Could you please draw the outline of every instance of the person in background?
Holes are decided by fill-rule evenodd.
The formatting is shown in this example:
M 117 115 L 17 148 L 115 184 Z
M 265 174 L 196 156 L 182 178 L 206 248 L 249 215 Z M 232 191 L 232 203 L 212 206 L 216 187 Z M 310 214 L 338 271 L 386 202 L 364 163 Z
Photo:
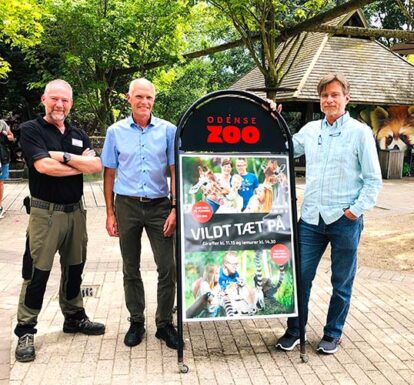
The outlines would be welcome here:
M 222 290 L 225 290 L 230 283 L 238 283 L 240 279 L 240 276 L 238 272 L 239 263 L 238 258 L 236 252 L 232 251 L 228 251 L 224 256 L 222 265 L 219 271 L 219 275 L 218 282 Z
M 9 144 L 14 141 L 14 136 L 10 129 L 10 128 L 4 120 L 0 120 L 0 219 L 4 218 L 5 212 L 3 205 L 4 189 L 4 182 L 9 176 L 10 153 Z
M 236 161 L 236 168 L 237 172 L 243 179 L 242 185 L 239 190 L 239 194 L 243 197 L 243 204 L 242 211 L 244 211 L 247 206 L 250 199 L 253 195 L 255 189 L 259 186 L 259 182 L 257 176 L 253 173 L 247 172 L 247 158 L 238 158 Z
M 230 181 L 232 177 L 232 171 L 233 165 L 231 159 L 227 158 L 221 160 L 221 174 L 211 174 L 214 182 L 209 186 L 212 188 L 207 188 L 204 192 L 207 202 L 210 206 L 214 214 L 218 210 L 223 202 L 224 197 L 229 193 L 230 189 Z

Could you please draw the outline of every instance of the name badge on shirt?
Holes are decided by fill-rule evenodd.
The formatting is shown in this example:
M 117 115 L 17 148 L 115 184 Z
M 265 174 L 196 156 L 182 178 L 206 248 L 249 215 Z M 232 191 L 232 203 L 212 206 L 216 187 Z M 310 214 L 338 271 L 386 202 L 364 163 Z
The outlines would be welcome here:
M 72 138 L 72 145 L 79 147 L 83 147 L 83 141 L 78 139 Z

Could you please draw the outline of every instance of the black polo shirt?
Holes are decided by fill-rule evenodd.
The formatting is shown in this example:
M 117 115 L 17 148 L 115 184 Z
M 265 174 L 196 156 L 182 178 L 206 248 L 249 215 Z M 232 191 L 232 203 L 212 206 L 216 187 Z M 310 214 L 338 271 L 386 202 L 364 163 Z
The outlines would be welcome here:
M 21 144 L 29 170 L 29 187 L 31 196 L 40 199 L 50 202 L 62 204 L 76 203 L 80 200 L 83 194 L 83 175 L 57 177 L 39 173 L 34 166 L 35 161 L 49 156 L 48 151 L 63 151 L 79 155 L 87 148 L 92 148 L 90 140 L 85 132 L 72 126 L 65 120 L 65 133 L 63 135 L 58 128 L 44 120 L 40 115 L 35 119 L 21 124 Z

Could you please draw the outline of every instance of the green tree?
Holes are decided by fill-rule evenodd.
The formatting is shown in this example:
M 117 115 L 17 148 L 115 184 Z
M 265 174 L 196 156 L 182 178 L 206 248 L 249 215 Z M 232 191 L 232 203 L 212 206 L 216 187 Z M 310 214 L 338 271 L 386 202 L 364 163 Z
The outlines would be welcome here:
M 128 80 L 126 76 L 132 72 L 126 70 L 133 67 L 140 76 L 144 74 L 143 65 L 148 62 L 175 57 L 183 48 L 184 44 L 181 31 L 188 9 L 185 1 L 153 0 L 149 2 L 145 0 L 45 0 L 45 6 L 50 13 L 44 23 L 44 33 L 40 51 L 36 50 L 31 57 L 44 72 L 43 78 L 31 85 L 35 87 L 43 87 L 46 81 L 55 77 L 64 77 L 72 83 L 77 94 L 75 116 L 87 112 L 91 127 L 97 127 L 97 133 L 104 133 L 106 127 L 116 119 Z M 54 58 L 54 66 L 50 66 L 50 58 Z
M 373 0 L 352 0 L 347 3 L 335 6 L 334 2 L 329 0 L 288 1 L 270 0 L 209 0 L 210 3 L 219 9 L 231 20 L 235 28 L 240 35 L 242 42 L 246 46 L 256 65 L 264 77 L 268 97 L 274 99 L 276 94 L 276 89 L 287 72 L 292 61 L 288 59 L 300 46 L 304 42 L 299 37 L 300 32 L 320 28 L 320 24 L 366 4 L 373 2 Z M 321 10 L 329 10 L 321 14 Z
M 176 62 L 166 66 L 158 67 L 148 71 L 147 75 L 154 80 L 157 90 L 157 100 L 155 106 L 155 113 L 160 116 L 175 123 L 194 101 L 208 93 L 216 90 L 226 88 L 251 68 L 253 63 L 245 47 L 237 47 L 229 50 L 197 58 L 193 60 L 185 60 L 183 55 L 176 56 Z M 217 9 L 204 2 L 198 2 L 189 9 L 189 13 L 183 28 L 183 38 L 186 43 L 185 48 L 187 52 L 196 52 L 207 47 L 213 46 L 225 40 L 234 40 L 237 36 L 228 19 Z
M 157 90 L 157 94 L 155 106 L 155 113 L 163 118 L 173 122 L 177 122 L 179 118 L 196 100 L 210 92 L 227 88 L 240 77 L 253 67 L 253 62 L 244 48 L 236 48 L 231 50 L 202 58 L 195 59 L 187 63 L 177 64 L 170 68 L 162 68 L 151 71 L 150 76 L 154 81 Z
M 365 12 L 366 15 L 373 25 L 378 25 L 382 28 L 391 29 L 399 29 L 413 31 L 414 29 L 414 0 L 384 0 L 382 1 L 376 2 L 366 7 Z M 390 37 L 392 38 L 381 38 L 380 41 L 389 47 L 402 40 L 401 39 L 397 39 Z
M 290 61 L 285 58 L 300 48 L 301 40 L 297 36 L 304 31 L 321 31 L 330 33 L 378 35 L 384 30 L 367 31 L 361 28 L 347 27 L 338 28 L 324 24 L 336 17 L 370 3 L 375 0 L 324 1 L 320 0 L 299 1 L 255 0 L 222 0 L 200 1 L 181 0 L 173 2 L 166 0 L 153 0 L 149 2 L 142 0 L 42 0 L 44 31 L 41 45 L 23 50 L 25 61 L 32 63 L 27 80 L 34 90 L 42 88 L 48 80 L 58 77 L 66 78 L 74 87 L 76 102 L 72 117 L 91 133 L 103 134 L 107 126 L 124 114 L 127 106 L 123 96 L 132 77 L 147 76 L 157 84 L 158 92 L 157 112 L 163 117 L 174 121 L 195 99 L 212 90 L 226 87 L 255 64 L 259 66 L 265 78 L 269 96 L 274 96 L 274 92 L 289 69 Z M 4 3 L 13 4 L 15 0 L 0 0 L 3 6 L 0 20 L 4 20 Z M 35 2 L 35 0 L 22 0 L 22 4 Z M 27 17 L 36 20 L 29 9 Z M 14 33 L 1 31 L 3 37 Z
M 241 46 L 224 51 L 199 57 L 193 60 L 183 60 L 185 55 L 179 58 L 176 64 L 160 67 L 150 71 L 149 76 L 154 80 L 157 90 L 157 101 L 155 105 L 155 113 L 173 122 L 177 122 L 180 116 L 199 98 L 210 92 L 229 87 L 235 81 L 253 67 L 254 63 L 245 47 Z M 220 42 L 233 40 L 237 38 L 237 33 L 232 26 L 230 21 L 216 8 L 204 2 L 197 2 L 190 10 L 184 32 L 187 52 L 195 52 L 219 44 Z
M 6 78 L 0 81 L 0 117 L 7 117 L 17 113 L 24 120 L 32 119 L 35 113 L 39 111 L 38 108 L 42 91 L 35 89 L 28 90 L 27 85 L 32 82 L 37 81 L 39 74 L 36 68 L 30 65 L 21 49 L 0 42 L 0 56 L 4 58 L 10 65 L 11 71 L 8 72 Z
M 11 46 L 23 48 L 32 46 L 38 43 L 40 39 L 42 31 L 41 21 L 42 17 L 42 11 L 36 0 L 0 0 L 0 41 Z M 0 79 L 5 78 L 10 70 L 10 63 L 0 56 Z

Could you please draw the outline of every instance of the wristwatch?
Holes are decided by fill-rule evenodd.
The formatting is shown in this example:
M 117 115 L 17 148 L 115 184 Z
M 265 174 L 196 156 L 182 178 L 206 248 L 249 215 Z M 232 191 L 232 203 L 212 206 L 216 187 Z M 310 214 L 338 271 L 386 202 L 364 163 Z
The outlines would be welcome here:
M 71 159 L 71 154 L 67 152 L 64 152 L 63 155 L 63 162 L 64 164 L 68 163 Z

